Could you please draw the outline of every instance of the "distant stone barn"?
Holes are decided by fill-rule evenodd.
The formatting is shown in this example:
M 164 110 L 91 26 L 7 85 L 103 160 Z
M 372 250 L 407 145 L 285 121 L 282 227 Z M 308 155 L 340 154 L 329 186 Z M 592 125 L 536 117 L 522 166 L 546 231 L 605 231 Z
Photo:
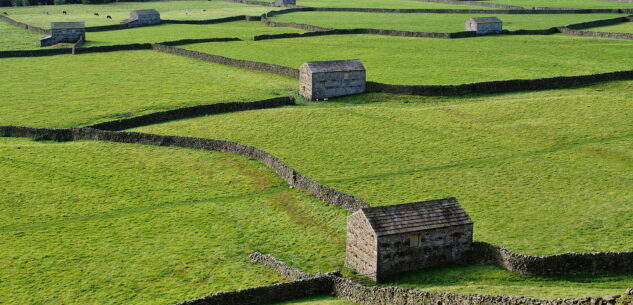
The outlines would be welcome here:
M 41 47 L 51 46 L 60 43 L 75 43 L 80 40 L 85 40 L 85 22 L 51 22 L 51 34 L 40 39 L 40 43 Z
M 465 31 L 473 31 L 479 35 L 488 34 L 501 33 L 503 24 L 501 20 L 496 17 L 480 17 L 476 18 L 472 18 L 467 21 L 465 25 Z
M 276 0 L 275 3 L 276 6 L 281 6 L 296 5 L 296 0 Z
M 300 94 L 304 97 L 311 100 L 321 100 L 334 97 L 363 93 L 366 87 L 366 72 L 364 67 L 359 60 L 342 60 L 340 61 L 307 62 L 300 67 Z
M 380 207 L 364 208 L 348 216 L 347 223 L 346 266 L 377 282 L 381 282 L 399 273 L 459 261 L 472 246 L 473 223 L 468 215 L 455 198 L 436 200 Z
M 120 24 L 126 24 L 130 27 L 136 27 L 150 25 L 161 24 L 161 19 L 160 14 L 157 10 L 153 9 L 148 9 L 146 10 L 135 10 L 130 13 L 130 17 L 121 21 Z

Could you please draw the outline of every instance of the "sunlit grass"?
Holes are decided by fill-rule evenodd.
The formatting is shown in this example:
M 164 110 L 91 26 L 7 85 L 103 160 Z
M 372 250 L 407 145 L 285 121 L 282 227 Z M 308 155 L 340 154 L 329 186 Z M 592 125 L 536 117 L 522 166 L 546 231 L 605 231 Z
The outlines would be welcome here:
M 585 30 L 589 31 L 605 32 L 626 33 L 633 33 L 633 22 L 625 22 L 627 23 L 622 23 L 614 25 L 599 27 L 587 29 Z
M 39 48 L 39 39 L 45 35 L 37 34 L 18 27 L 7 24 L 3 22 L 0 22 L 0 51 L 32 49 Z

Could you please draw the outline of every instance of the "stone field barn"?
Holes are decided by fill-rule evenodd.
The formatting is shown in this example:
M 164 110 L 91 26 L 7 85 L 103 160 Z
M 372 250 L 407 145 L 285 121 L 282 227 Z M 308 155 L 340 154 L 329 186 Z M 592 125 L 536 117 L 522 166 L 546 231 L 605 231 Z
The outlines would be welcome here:
M 148 9 L 146 10 L 135 10 L 130 13 L 130 17 L 121 21 L 120 24 L 126 24 L 130 27 L 136 27 L 150 25 L 161 24 L 161 19 L 160 14 L 157 10 L 153 9 Z
M 359 60 L 342 60 L 340 61 L 307 62 L 300 67 L 300 94 L 304 97 L 311 100 L 321 100 L 334 97 L 363 93 L 366 87 L 366 72 L 364 67 Z
M 465 25 L 465 31 L 475 31 L 479 35 L 501 33 L 503 25 L 501 20 L 496 17 L 479 17 L 477 18 L 472 18 L 467 21 Z
M 85 22 L 51 22 L 51 34 L 47 36 L 40 39 L 40 43 L 41 47 L 51 46 L 60 43 L 75 43 L 81 39 L 85 40 Z

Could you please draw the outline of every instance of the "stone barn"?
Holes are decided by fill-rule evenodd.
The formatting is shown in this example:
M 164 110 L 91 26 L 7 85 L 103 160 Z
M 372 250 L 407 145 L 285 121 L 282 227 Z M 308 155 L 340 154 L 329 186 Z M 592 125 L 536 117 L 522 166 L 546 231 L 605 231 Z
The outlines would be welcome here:
M 468 215 L 455 198 L 436 200 L 380 207 L 364 208 L 353 213 L 347 219 L 346 266 L 355 270 L 360 274 L 368 277 L 377 282 L 382 282 L 396 274 L 444 264 L 461 260 L 465 252 L 469 251 L 472 245 L 473 223 Z
M 51 34 L 47 36 L 40 39 L 40 43 L 41 47 L 51 46 L 60 43 L 75 43 L 81 39 L 85 40 L 85 22 L 51 22 Z
M 477 33 L 475 34 L 482 35 L 487 34 L 502 33 L 502 21 L 496 17 L 479 17 L 477 18 L 472 18 L 467 21 L 465 25 L 465 31 L 473 31 Z
M 276 0 L 275 3 L 276 6 L 283 6 L 296 5 L 296 0 Z
M 300 94 L 304 97 L 311 100 L 321 100 L 334 97 L 363 93 L 366 87 L 366 71 L 360 60 L 341 60 L 339 61 L 308 62 L 299 67 L 300 77 Z
M 120 24 L 126 24 L 130 27 L 136 27 L 150 25 L 161 24 L 161 19 L 160 14 L 157 10 L 153 9 L 148 9 L 146 10 L 135 10 L 130 13 L 130 17 L 121 21 Z

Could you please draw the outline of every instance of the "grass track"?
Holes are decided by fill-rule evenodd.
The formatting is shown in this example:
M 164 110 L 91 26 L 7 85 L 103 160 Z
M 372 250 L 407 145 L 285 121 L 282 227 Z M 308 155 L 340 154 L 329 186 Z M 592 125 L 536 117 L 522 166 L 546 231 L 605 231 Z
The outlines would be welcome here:
M 0 65 L 4 68 L 0 90 L 3 94 L 0 106 L 0 125 L 20 125 L 44 127 L 73 127 L 181 107 L 220 102 L 249 101 L 292 94 L 295 90 L 296 81 L 286 77 L 238 69 L 148 50 L 144 51 L 132 51 L 44 57 L 0 59 Z
M 633 41 L 594 39 L 561 35 L 543 36 L 496 36 L 460 39 L 433 39 L 396 37 L 372 35 L 338 35 L 332 36 L 240 42 L 193 44 L 182 48 L 242 59 L 260 61 L 288 66 L 297 68 L 306 61 L 352 59 L 356 58 L 361 60 L 367 69 L 367 80 L 395 84 L 454 84 L 522 78 L 535 78 L 576 75 L 632 69 L 630 49 L 633 45 Z

